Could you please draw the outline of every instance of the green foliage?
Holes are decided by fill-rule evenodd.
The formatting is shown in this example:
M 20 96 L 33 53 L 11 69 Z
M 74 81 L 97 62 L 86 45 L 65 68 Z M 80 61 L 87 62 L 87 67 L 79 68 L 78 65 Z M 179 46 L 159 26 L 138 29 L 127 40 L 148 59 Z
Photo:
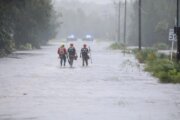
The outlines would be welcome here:
M 148 60 L 147 65 L 145 69 L 145 70 L 150 71 L 154 71 L 154 73 L 157 73 L 159 71 L 168 71 L 173 69 L 173 65 L 172 62 L 168 61 L 170 60 L 162 59 L 158 59 L 153 61 L 149 61 Z
M 161 71 L 155 74 L 158 74 L 155 76 L 159 77 L 160 81 L 163 83 L 180 83 L 180 72 L 176 72 L 178 71 L 175 69 L 173 69 L 166 72 L 164 71 Z
M 168 30 L 169 24 L 167 20 L 162 20 L 160 21 L 159 21 L 155 27 L 155 31 L 158 32 L 167 31 Z
M 0 49 L 0 58 L 6 55 L 6 53 L 4 49 Z
M 21 50 L 32 50 L 32 45 L 29 43 L 24 44 L 26 45 L 20 45 L 19 48 Z
M 140 51 L 136 49 L 132 51 L 135 53 L 136 57 L 139 61 L 141 63 L 145 63 L 145 71 L 148 71 L 152 73 L 152 75 L 160 79 L 160 82 L 165 83 L 180 83 L 180 64 L 174 62 L 169 60 L 167 55 L 162 54 L 157 54 L 156 50 L 152 49 L 145 49 L 141 51 Z
M 57 22 L 55 22 L 56 16 L 54 13 L 52 3 L 51 5 L 51 0 L 1 0 L 0 3 L 0 50 L 2 55 L 7 54 L 8 54 L 14 50 L 15 48 L 19 49 L 23 49 L 40 48 L 40 46 L 46 44 L 46 42 L 55 36 L 57 24 Z
M 116 43 L 111 44 L 109 48 L 116 50 L 119 50 L 117 49 L 121 50 L 126 49 L 126 46 L 123 44 L 115 42 Z
M 153 61 L 148 61 L 148 63 L 146 65 L 145 70 L 153 73 L 154 76 L 159 78 L 162 83 L 180 83 L 180 65 L 178 64 L 173 63 L 173 62 L 166 59 L 157 59 Z
M 145 49 L 141 51 L 135 50 L 134 51 L 135 55 L 136 53 L 136 58 L 138 59 L 140 63 L 143 63 L 148 60 L 152 61 L 156 59 L 157 58 L 156 51 L 153 49 Z
M 9 9 L 10 5 L 9 4 L 9 0 L 5 1 L 6 0 L 1 0 L 0 3 L 0 55 L 1 57 L 13 51 L 14 47 L 14 42 L 11 37 L 11 33 L 12 29 L 11 29 L 12 27 L 11 20 L 8 15 L 10 11 Z
M 154 47 L 155 49 L 160 50 L 166 50 L 170 47 L 165 43 L 157 43 L 159 44 L 155 44 Z
M 169 57 L 169 56 L 163 53 L 158 53 L 157 56 L 159 59 L 168 59 Z
M 164 43 L 169 44 L 168 37 L 169 28 L 174 28 L 174 19 L 176 16 L 176 0 L 143 0 L 142 3 L 142 42 L 144 46 L 146 46 L 150 47 L 157 43 Z M 139 4 L 139 0 L 134 0 L 133 5 L 133 11 L 131 15 L 131 16 L 133 20 L 131 23 L 130 28 L 129 39 L 128 43 L 129 42 L 132 44 L 138 45 L 137 40 L 138 42 L 138 34 L 137 30 L 139 26 L 138 25 L 138 19 L 139 15 L 138 14 Z

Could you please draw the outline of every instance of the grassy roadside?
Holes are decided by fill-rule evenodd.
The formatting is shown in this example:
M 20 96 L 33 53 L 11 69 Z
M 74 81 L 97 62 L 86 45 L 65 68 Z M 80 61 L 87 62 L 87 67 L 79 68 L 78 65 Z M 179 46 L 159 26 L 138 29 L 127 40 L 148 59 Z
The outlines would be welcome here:
M 176 63 L 175 60 L 171 61 L 168 59 L 171 57 L 162 53 L 158 53 L 157 49 L 144 49 L 141 51 L 140 51 L 137 49 L 132 50 L 137 60 L 141 63 L 145 64 L 145 71 L 152 73 L 152 75 L 158 78 L 159 78 L 160 82 L 163 83 L 180 83 L 180 63 Z M 111 49 L 116 50 L 118 49 L 123 50 L 125 46 L 122 45 L 117 43 L 113 43 L 110 47 Z M 126 51 L 128 51 L 127 48 Z
M 15 45 L 12 46 L 14 47 L 4 49 L 0 49 L 0 58 L 2 58 L 10 54 L 15 51 L 16 51 Z M 24 44 L 26 45 L 20 45 L 18 49 L 16 50 L 32 50 L 33 48 L 31 44 L 29 43 Z
M 109 49 L 116 50 L 120 50 L 124 53 L 128 53 L 127 54 L 131 53 L 131 50 L 127 49 L 127 46 L 121 43 L 114 42 L 116 43 L 112 43 L 109 47 Z
M 109 47 L 110 49 L 117 50 L 122 50 L 126 49 L 126 46 L 123 44 L 115 42 L 116 43 L 111 44 Z
M 176 61 L 171 61 L 169 60 L 169 56 L 165 55 L 161 53 L 161 54 L 156 51 L 157 50 L 151 49 L 145 49 L 141 51 L 135 50 L 133 51 L 136 57 L 140 63 L 144 63 L 145 65 L 145 71 L 152 73 L 152 75 L 158 78 L 159 78 L 160 82 L 165 83 L 180 83 L 180 64 L 175 62 Z

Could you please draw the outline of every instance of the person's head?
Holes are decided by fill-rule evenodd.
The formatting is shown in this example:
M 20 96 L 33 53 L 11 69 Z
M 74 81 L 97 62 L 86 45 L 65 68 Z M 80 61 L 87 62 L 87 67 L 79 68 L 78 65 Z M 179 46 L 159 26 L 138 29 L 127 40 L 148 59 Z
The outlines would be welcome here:
M 70 47 L 73 47 L 73 44 L 71 42 Z
M 63 45 L 62 43 L 61 48 L 64 48 L 64 44 Z
M 82 46 L 85 48 L 88 46 L 85 44 Z

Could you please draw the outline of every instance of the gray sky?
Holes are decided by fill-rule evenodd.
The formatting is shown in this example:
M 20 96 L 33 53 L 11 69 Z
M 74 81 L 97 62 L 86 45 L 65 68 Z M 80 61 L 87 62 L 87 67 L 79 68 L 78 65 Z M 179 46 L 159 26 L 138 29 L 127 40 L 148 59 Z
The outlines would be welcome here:
M 79 0 L 77 1 L 88 2 L 93 2 L 97 3 L 104 4 L 112 2 L 112 0 Z M 60 0 L 53 0 L 57 2 L 60 1 L 62 0 Z M 77 0 L 73 0 L 75 1 Z
M 113 1 L 111 0 L 79 0 L 85 2 L 89 2 L 102 3 L 108 3 Z

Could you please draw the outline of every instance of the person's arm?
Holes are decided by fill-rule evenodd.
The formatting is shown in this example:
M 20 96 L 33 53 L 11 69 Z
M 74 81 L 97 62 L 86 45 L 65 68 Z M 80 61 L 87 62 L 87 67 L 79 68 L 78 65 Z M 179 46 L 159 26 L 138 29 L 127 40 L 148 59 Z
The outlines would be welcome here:
M 67 56 L 69 56 L 69 47 L 67 50 Z
M 64 53 L 65 57 L 68 57 L 66 48 L 64 48 Z
M 58 57 L 59 58 L 60 58 L 59 49 L 60 51 L 59 47 L 57 51 Z
M 80 59 L 82 56 L 82 50 L 81 48 L 80 55 Z
M 64 49 L 64 53 L 66 56 L 67 52 L 66 48 L 64 48 Z
M 75 55 L 76 56 L 77 56 L 76 49 L 74 47 Z
M 57 54 L 59 54 L 59 49 L 58 47 Z
M 88 53 L 92 52 L 91 51 L 90 47 L 89 46 Z

